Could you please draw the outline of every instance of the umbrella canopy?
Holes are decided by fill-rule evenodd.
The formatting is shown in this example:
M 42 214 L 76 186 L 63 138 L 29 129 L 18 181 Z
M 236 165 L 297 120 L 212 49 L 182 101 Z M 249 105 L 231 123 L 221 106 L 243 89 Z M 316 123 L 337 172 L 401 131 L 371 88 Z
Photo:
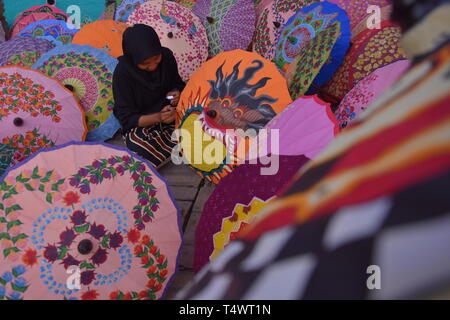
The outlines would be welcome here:
M 240 160 L 245 157 L 246 149 L 246 139 L 240 136 L 240 132 L 235 130 L 240 129 L 246 132 L 252 128 L 255 132 L 264 127 L 273 117 L 287 106 L 291 101 L 285 80 L 279 72 L 274 64 L 255 53 L 238 50 L 222 53 L 205 63 L 193 76 L 182 93 L 178 107 L 176 120 L 182 155 L 192 168 L 201 176 L 212 182 L 217 183 L 235 167 Z M 213 157 L 210 152 L 215 152 Z
M 249 46 L 252 40 L 256 22 L 256 16 L 254 6 L 252 0 L 198 0 L 193 11 L 201 20 L 206 29 L 209 42 L 209 55 L 214 56 L 223 51 L 230 51 L 236 49 L 242 49 L 246 50 Z
M 294 60 L 289 66 L 285 74 L 292 99 L 297 99 L 309 91 L 311 86 L 317 82 L 322 82 L 325 75 L 328 79 L 332 75 L 325 66 L 328 60 L 335 58 L 331 56 L 335 53 L 335 46 L 340 34 L 340 23 L 336 21 L 325 29 L 318 32 L 314 38 L 309 40 L 303 47 Z M 342 50 L 338 54 L 342 61 Z M 321 75 L 321 78 L 317 78 Z
M 162 45 L 172 50 L 177 62 L 180 75 L 184 81 L 187 81 L 190 77 L 206 60 L 208 56 L 208 41 L 205 29 L 201 23 L 200 19 L 193 14 L 190 10 L 176 3 L 163 0 L 152 0 L 143 4 L 130 15 L 128 22 L 131 25 L 140 23 L 149 25 L 155 29 L 161 41 Z
M 1 244 L 2 250 L 0 267 L 2 298 L 43 299 L 80 299 L 84 300 L 103 299 L 160 299 L 177 268 L 177 258 L 181 243 L 181 230 L 179 213 L 167 184 L 147 162 L 125 149 L 113 147 L 105 144 L 91 144 L 73 143 L 42 152 L 21 165 L 9 170 L 0 184 L 1 205 L 0 224 L 3 232 Z M 70 281 L 69 269 L 77 272 L 79 281 Z
M 338 69 L 331 79 L 323 88 L 323 90 L 337 98 L 341 99 L 361 80 L 377 69 L 399 60 L 407 59 L 404 52 L 400 47 L 399 42 L 401 35 L 401 28 L 390 22 L 382 22 L 380 30 L 373 30 L 369 29 L 361 33 L 352 40 L 352 45 L 345 58 L 344 62 Z
M 216 187 L 204 206 L 202 214 L 195 233 L 195 251 L 193 268 L 196 273 L 210 261 L 214 260 L 235 237 L 238 233 L 243 231 L 246 227 L 267 205 L 271 201 L 275 199 L 278 192 L 309 159 L 304 156 L 279 156 L 279 169 L 275 175 L 261 175 L 261 168 L 265 166 L 258 164 L 243 164 L 220 182 Z
M 71 44 L 69 45 L 59 46 L 41 56 L 33 67 L 58 80 L 69 88 L 73 90 L 86 114 L 89 132 L 87 138 L 90 141 L 102 141 L 111 138 L 120 127 L 118 122 L 113 115 L 112 111 L 114 104 L 112 89 L 112 78 L 114 70 L 117 64 L 117 60 L 106 53 L 102 50 L 88 46 Z
M 15 149 L 9 146 L 4 144 L 0 144 L 0 176 L 4 175 L 3 174 L 12 163 L 15 151 Z
M 352 33 L 360 22 L 366 19 L 368 15 L 368 8 L 373 5 L 382 8 L 390 6 L 390 0 L 328 0 L 328 1 L 337 5 L 345 10 L 350 20 L 351 27 Z
M 72 92 L 63 87 L 59 82 L 37 71 L 15 66 L 13 67 L 0 67 L 0 139 L 3 143 L 15 149 L 13 164 L 20 162 L 39 149 L 63 144 L 72 141 L 83 141 L 86 136 L 87 130 L 83 111 Z
M 277 44 L 276 58 L 273 60 L 280 69 L 285 72 L 309 40 L 315 37 L 318 32 L 323 30 L 330 26 L 333 22 L 338 21 L 340 24 L 340 35 L 335 45 L 336 47 L 333 59 L 327 65 L 322 78 L 316 80 L 317 83 L 324 84 L 341 63 L 350 44 L 351 35 L 349 21 L 345 11 L 341 9 L 336 5 L 325 1 L 313 4 L 302 9 L 289 19 L 282 29 L 282 34 Z
M 65 44 L 69 44 L 72 40 L 73 36 L 79 31 L 73 25 L 69 25 L 67 22 L 59 20 L 42 20 L 33 23 L 29 25 L 20 32 L 17 36 L 28 37 L 41 38 L 49 41 L 56 45 Z
M 253 50 L 263 56 L 267 59 L 271 60 L 275 58 L 276 50 L 276 44 L 278 43 L 282 30 L 284 24 L 301 9 L 313 3 L 318 2 L 318 0 L 271 0 L 269 1 L 264 1 L 257 7 L 257 23 L 253 40 Z
M 44 53 L 48 52 L 56 46 L 49 41 L 44 39 L 40 39 L 28 37 L 17 36 L 17 37 L 2 43 L 0 43 L 0 66 L 9 65 L 18 65 L 27 67 L 31 67 L 40 57 Z
M 116 7 L 114 20 L 115 20 L 123 22 L 127 22 L 129 17 L 134 10 L 138 8 L 141 4 L 145 3 L 148 0 L 122 0 L 120 4 Z
M 129 27 L 128 24 L 111 20 L 101 20 L 88 24 L 84 25 L 77 33 L 72 40 L 72 44 L 87 45 L 103 50 L 110 55 L 116 58 L 123 55 L 122 46 L 122 42 L 123 32 Z
M 44 20 L 52 19 L 64 21 L 67 21 L 68 17 L 64 12 L 53 6 L 47 5 L 41 5 L 39 6 L 35 6 L 28 9 L 19 14 L 12 25 L 11 30 L 10 38 L 14 37 L 29 25 L 37 21 Z
M 368 76 L 363 79 L 344 97 L 335 113 L 340 127 L 344 128 L 351 124 L 360 113 L 367 108 L 387 89 L 396 82 L 401 75 L 407 70 L 410 64 L 408 60 L 400 60 L 378 69 Z
M 99 16 L 99 20 L 115 20 L 115 15 L 117 4 L 118 3 L 114 2 L 108 5 L 102 13 L 100 17 Z
M 175 2 L 191 10 L 193 9 L 197 1 L 198 0 L 175 0 Z

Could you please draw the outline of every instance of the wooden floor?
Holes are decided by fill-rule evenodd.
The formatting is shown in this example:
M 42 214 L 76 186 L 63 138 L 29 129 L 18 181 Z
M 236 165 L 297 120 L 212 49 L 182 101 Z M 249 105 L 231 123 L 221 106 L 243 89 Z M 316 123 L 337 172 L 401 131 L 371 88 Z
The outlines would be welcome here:
M 183 226 L 184 240 L 181 252 L 179 270 L 166 294 L 165 299 L 173 299 L 180 289 L 193 278 L 194 274 L 192 269 L 194 252 L 194 246 L 195 230 L 201 215 L 204 204 L 214 189 L 214 184 L 201 179 L 193 170 L 184 165 L 176 165 L 169 163 L 159 169 L 159 173 L 167 180 L 181 213 Z M 121 137 L 116 135 L 114 139 L 107 141 L 107 143 L 124 147 L 125 146 Z

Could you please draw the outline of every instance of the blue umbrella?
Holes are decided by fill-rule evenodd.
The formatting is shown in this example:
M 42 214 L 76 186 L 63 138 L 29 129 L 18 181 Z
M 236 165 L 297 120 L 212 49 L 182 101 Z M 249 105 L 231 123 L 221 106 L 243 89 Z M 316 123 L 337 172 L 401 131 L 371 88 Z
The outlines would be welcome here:
M 30 37 L 46 39 L 56 45 L 65 44 L 70 43 L 73 37 L 79 30 L 73 27 L 71 28 L 65 21 L 57 20 L 41 20 L 31 24 L 21 31 L 18 35 L 25 37 Z
M 56 47 L 42 56 L 32 67 L 58 80 L 69 89 L 74 92 L 86 113 L 87 120 L 88 132 L 87 141 L 103 141 L 113 137 L 120 127 L 118 121 L 114 119 L 112 111 L 114 104 L 112 89 L 112 76 L 118 61 L 103 51 L 99 49 L 84 45 L 69 44 Z

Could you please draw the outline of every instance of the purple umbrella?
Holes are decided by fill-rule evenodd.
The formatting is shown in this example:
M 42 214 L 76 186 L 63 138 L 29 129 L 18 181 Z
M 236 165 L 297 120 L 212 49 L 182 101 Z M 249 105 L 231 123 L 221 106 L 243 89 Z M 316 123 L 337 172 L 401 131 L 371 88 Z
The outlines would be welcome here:
M 56 46 L 47 40 L 28 37 L 17 36 L 11 40 L 4 42 L 0 44 L 0 66 L 9 65 L 13 64 L 22 66 L 27 67 L 31 67 L 39 58 L 42 54 L 48 52 Z
M 245 227 L 266 205 L 271 200 L 277 195 L 296 173 L 309 159 L 301 154 L 300 156 L 279 156 L 279 171 L 273 175 L 263 175 L 261 169 L 270 165 L 254 164 L 242 164 L 236 170 L 221 181 L 205 204 L 202 215 L 196 230 L 194 264 L 193 269 L 197 272 L 220 252 L 228 243 L 234 239 L 235 235 Z
M 254 6 L 252 0 L 198 0 L 192 11 L 200 18 L 207 32 L 209 43 L 209 52 L 210 56 L 214 56 L 223 51 L 230 51 L 236 49 L 247 49 L 251 42 L 255 28 L 256 16 Z

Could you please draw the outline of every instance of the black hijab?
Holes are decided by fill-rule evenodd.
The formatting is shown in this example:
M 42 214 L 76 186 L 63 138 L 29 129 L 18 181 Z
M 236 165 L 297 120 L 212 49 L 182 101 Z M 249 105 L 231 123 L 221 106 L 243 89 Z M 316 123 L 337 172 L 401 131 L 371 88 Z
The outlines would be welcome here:
M 158 36 L 154 29 L 149 26 L 141 24 L 136 24 L 125 31 L 123 35 L 123 41 L 122 43 L 124 55 L 118 58 L 119 62 L 115 70 L 113 80 L 113 90 L 115 101 L 114 113 L 125 131 L 137 126 L 139 118 L 143 115 L 159 112 L 162 108 L 170 103 L 165 97 L 168 92 L 177 89 L 181 91 L 185 85 L 178 73 L 178 69 L 176 61 L 171 50 L 162 46 Z M 162 55 L 162 59 L 156 71 L 150 72 L 140 69 L 136 66 L 149 58 L 160 54 Z

